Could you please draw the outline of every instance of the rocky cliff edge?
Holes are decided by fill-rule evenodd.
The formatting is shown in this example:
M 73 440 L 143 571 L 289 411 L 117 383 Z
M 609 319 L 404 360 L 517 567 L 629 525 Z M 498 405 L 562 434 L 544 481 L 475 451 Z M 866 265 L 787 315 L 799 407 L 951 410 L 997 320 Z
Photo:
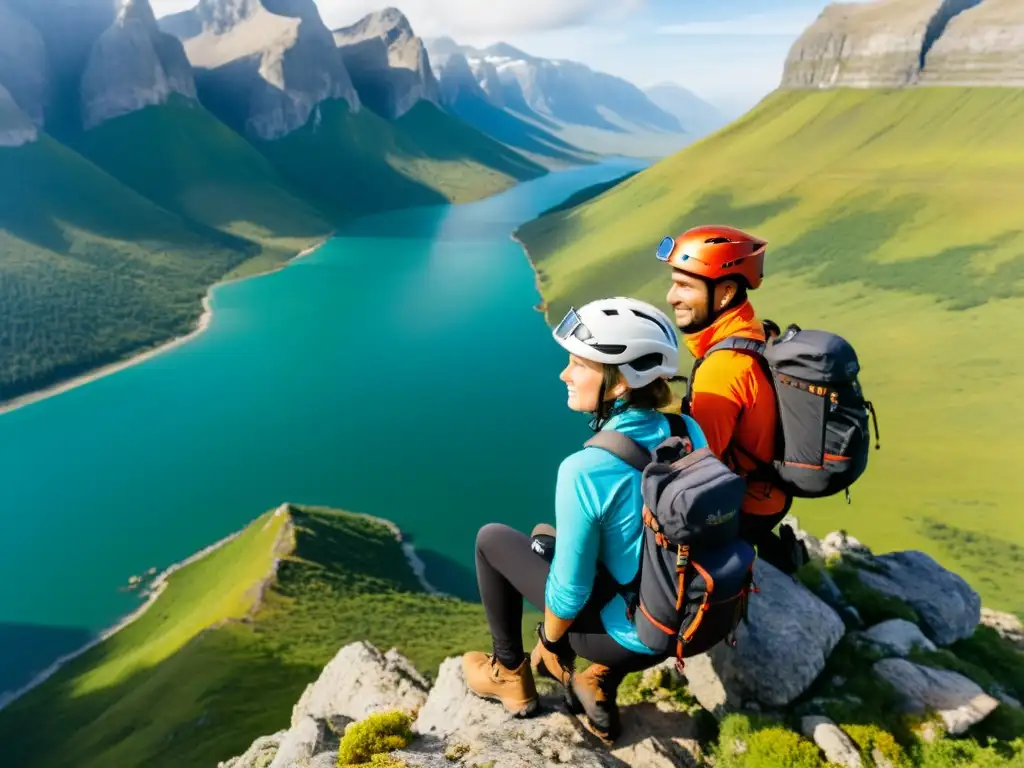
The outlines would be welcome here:
M 821 541 L 797 529 L 817 563 L 813 589 L 759 561 L 756 572 L 760 592 L 751 600 L 749 624 L 741 624 L 735 648 L 724 644 L 686 661 L 685 677 L 679 677 L 670 660 L 646 672 L 639 687 L 646 694 L 623 708 L 624 734 L 612 749 L 603 748 L 562 705 L 557 687 L 541 684 L 542 714 L 527 720 L 510 718 L 499 705 L 476 698 L 467 690 L 457 655 L 441 663 L 433 686 L 394 648 L 386 653 L 360 641 L 343 647 L 296 703 L 288 728 L 256 740 L 244 754 L 219 764 L 221 768 L 330 768 L 339 764 L 339 747 L 347 753 L 363 729 L 381 727 L 389 717 L 402 718 L 388 754 L 379 756 L 375 765 L 433 768 L 456 765 L 501 768 L 560 765 L 664 768 L 707 764 L 700 717 L 723 718 L 734 712 L 754 713 L 791 723 L 806 746 L 832 765 L 862 766 L 862 752 L 869 753 L 875 765 L 892 764 L 882 747 L 859 744 L 830 717 L 833 705 L 871 707 L 861 699 L 868 678 L 897 692 L 904 713 L 918 713 L 915 731 L 924 741 L 965 732 L 1001 707 L 1019 708 L 1021 704 L 995 682 L 986 690 L 962 673 L 921 661 L 923 655 L 972 635 L 982 618 L 1009 640 L 1022 638 L 1021 623 L 1007 614 L 982 611 L 978 595 L 960 578 L 923 553 L 914 551 L 875 556 L 854 538 L 837 531 Z M 894 618 L 866 625 L 824 568 L 825 561 L 838 564 L 874 597 L 906 611 L 918 621 Z M 864 666 L 845 677 L 835 674 L 833 655 L 842 643 L 845 657 L 854 653 Z M 741 738 L 726 747 L 740 755 L 747 747 Z M 843 692 L 854 681 L 858 688 Z M 863 740 L 863 730 L 851 732 Z

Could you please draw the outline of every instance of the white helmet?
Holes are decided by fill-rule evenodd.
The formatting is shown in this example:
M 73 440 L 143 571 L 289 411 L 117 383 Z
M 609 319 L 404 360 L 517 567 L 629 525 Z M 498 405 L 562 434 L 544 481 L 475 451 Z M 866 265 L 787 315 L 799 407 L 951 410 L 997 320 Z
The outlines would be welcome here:
M 617 365 L 632 389 L 640 388 L 660 378 L 669 378 L 675 375 L 678 364 L 679 348 L 674 326 L 665 313 L 648 303 L 627 297 L 616 297 L 592 301 L 578 310 L 571 308 L 553 332 L 554 339 L 570 353 L 591 361 Z

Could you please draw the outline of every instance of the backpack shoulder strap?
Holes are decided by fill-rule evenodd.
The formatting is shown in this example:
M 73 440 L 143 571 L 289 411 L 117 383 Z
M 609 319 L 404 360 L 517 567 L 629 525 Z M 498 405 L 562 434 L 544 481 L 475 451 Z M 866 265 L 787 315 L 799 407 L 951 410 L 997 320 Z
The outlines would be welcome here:
M 700 358 L 695 361 L 688 379 L 686 395 L 684 403 L 684 408 L 691 402 L 694 377 L 701 364 L 713 353 L 722 350 L 729 349 L 739 352 L 749 354 L 757 359 L 770 378 L 771 374 L 766 361 L 763 356 L 766 346 L 765 342 L 749 338 L 737 336 L 730 336 L 715 344 Z
M 605 450 L 619 458 L 637 470 L 642 472 L 652 460 L 650 452 L 645 449 L 636 442 L 623 433 L 610 429 L 600 431 L 587 441 L 584 446 L 595 447 Z

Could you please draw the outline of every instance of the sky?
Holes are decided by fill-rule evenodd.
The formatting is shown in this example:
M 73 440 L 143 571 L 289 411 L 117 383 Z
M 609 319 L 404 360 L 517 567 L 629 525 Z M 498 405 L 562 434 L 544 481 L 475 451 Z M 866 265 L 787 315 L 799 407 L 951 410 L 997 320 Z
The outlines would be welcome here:
M 390 0 L 391 4 L 403 11 L 420 37 L 450 36 L 463 44 L 482 46 L 502 40 L 536 56 L 576 60 L 602 72 L 620 76 L 643 88 L 661 82 L 674 82 L 686 87 L 725 110 L 732 117 L 746 111 L 777 86 L 789 47 L 827 4 L 826 0 Z M 386 7 L 389 0 L 316 0 L 325 22 L 334 29 L 355 22 L 365 14 Z M 150 0 L 158 16 L 194 6 L 197 0 Z

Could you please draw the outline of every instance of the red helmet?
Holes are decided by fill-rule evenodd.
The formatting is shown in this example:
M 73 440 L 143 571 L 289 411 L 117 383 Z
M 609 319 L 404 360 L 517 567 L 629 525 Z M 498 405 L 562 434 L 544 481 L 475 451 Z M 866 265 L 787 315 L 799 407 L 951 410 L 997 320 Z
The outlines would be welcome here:
M 666 237 L 657 248 L 657 258 L 683 271 L 712 280 L 733 276 L 744 278 L 750 290 L 761 286 L 763 275 L 763 263 L 767 242 L 735 228 L 716 225 L 706 225 L 692 228 L 676 238 Z

